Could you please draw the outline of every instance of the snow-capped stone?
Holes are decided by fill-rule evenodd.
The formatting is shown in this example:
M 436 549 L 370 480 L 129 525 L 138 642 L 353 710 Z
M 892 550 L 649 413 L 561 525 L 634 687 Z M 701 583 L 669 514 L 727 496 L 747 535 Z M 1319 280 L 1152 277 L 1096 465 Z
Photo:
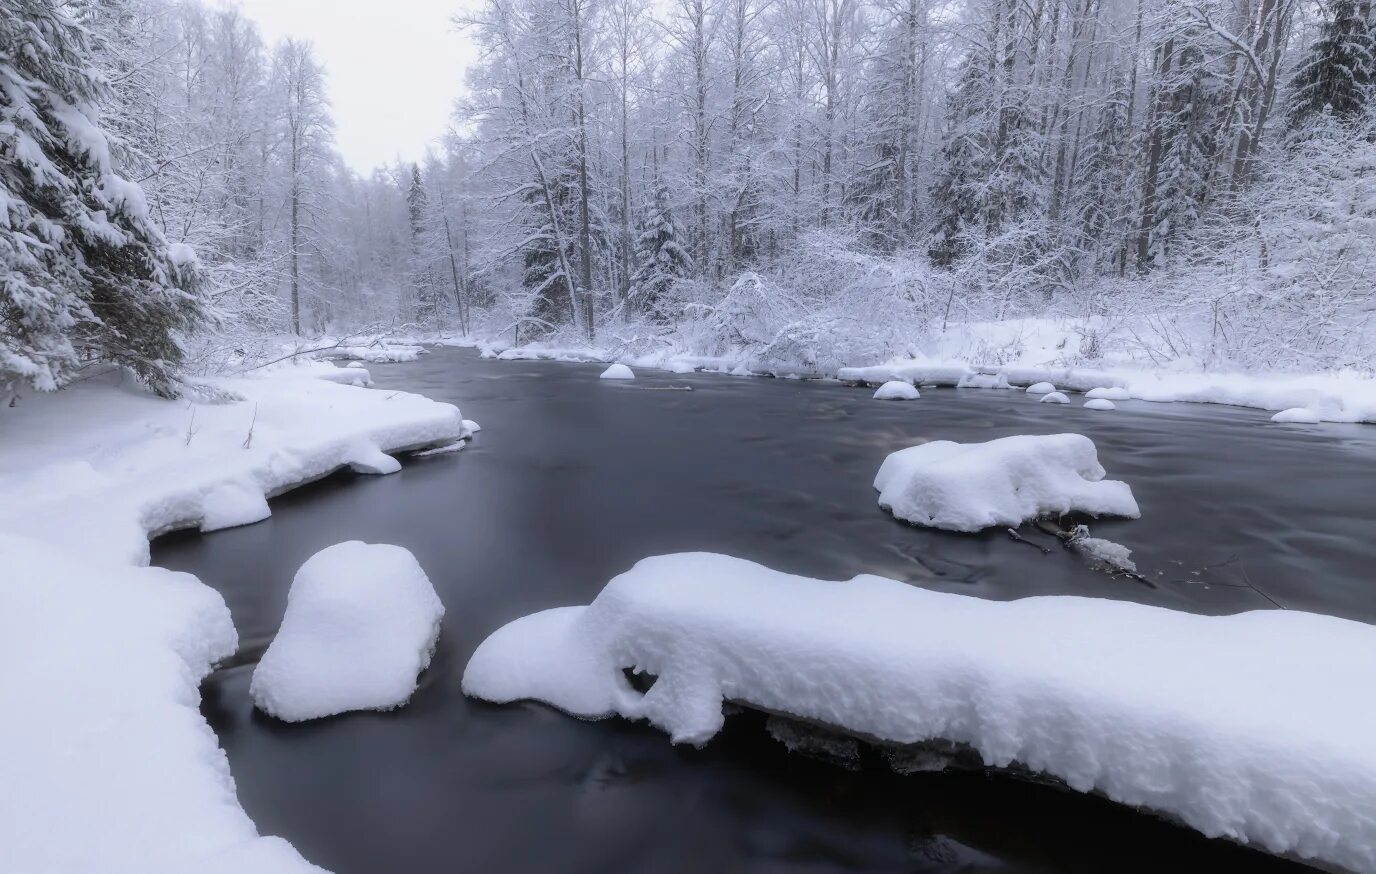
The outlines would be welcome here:
M 1086 409 L 1098 411 L 1109 411 L 1116 410 L 1116 405 L 1110 400 L 1102 398 L 1087 400 L 1083 405 Z
M 1070 402 L 1069 398 L 1063 393 L 1058 391 L 1054 391 L 1043 395 L 1039 400 L 1039 403 L 1066 404 Z
M 1355 871 L 1376 871 L 1376 823 L 1365 800 L 1376 796 L 1375 697 L 1354 692 L 1376 687 L 1376 626 L 1297 611 L 1264 610 L 1229 616 L 1202 616 L 1113 600 L 1050 596 L 1003 602 L 932 591 L 872 575 L 837 583 L 784 574 L 740 559 L 700 553 L 649 558 L 611 581 L 589 607 L 562 607 L 518 619 L 490 635 L 472 656 L 462 679 L 465 694 L 496 702 L 540 700 L 580 717 L 646 719 L 680 742 L 703 744 L 722 728 L 724 700 L 831 726 L 859 736 L 902 744 L 941 739 L 969 745 L 992 767 L 1018 764 L 1126 805 L 1162 811 L 1209 836 L 1224 836 Z M 658 677 L 643 695 L 623 677 L 629 667 Z
M 466 438 L 482 430 L 480 424 L 473 420 L 469 419 L 462 420 L 462 436 Z
M 1041 394 L 1043 395 L 1056 392 L 1056 388 L 1054 384 L 1044 381 L 1035 383 L 1027 387 L 1026 392 L 1030 394 Z
M 920 393 L 912 384 L 903 381 L 893 380 L 885 383 L 874 393 L 873 399 L 880 400 L 911 400 L 920 398 Z
M 1127 483 L 1107 480 L 1092 440 L 1076 433 L 1040 436 L 1012 436 L 983 443 L 965 444 L 937 440 L 895 452 L 886 457 L 874 481 L 880 506 L 899 518 L 919 525 L 972 533 L 993 526 L 1016 526 L 1042 515 L 1074 511 L 1137 518 L 1141 513 Z
M 1272 416 L 1271 421 L 1279 423 L 1316 424 L 1321 420 L 1320 415 L 1313 409 L 1302 407 L 1297 407 L 1280 411 Z
M 439 634 L 444 609 L 429 580 L 412 554 L 402 547 L 349 541 L 321 550 L 304 563 L 293 580 L 281 628 L 255 670 L 250 689 L 257 708 L 286 721 L 300 721 L 356 710 L 389 710 L 405 704 L 416 689 L 418 674 L 428 666 Z
M 624 364 L 620 363 L 614 363 L 604 370 L 600 375 L 599 379 L 622 380 L 630 380 L 635 379 L 635 375 L 631 368 Z
M 1106 387 L 1101 386 L 1092 389 L 1086 393 L 1086 397 L 1092 400 L 1097 399 L 1101 399 L 1113 401 L 1131 400 L 1131 394 L 1126 388 L 1114 386 Z

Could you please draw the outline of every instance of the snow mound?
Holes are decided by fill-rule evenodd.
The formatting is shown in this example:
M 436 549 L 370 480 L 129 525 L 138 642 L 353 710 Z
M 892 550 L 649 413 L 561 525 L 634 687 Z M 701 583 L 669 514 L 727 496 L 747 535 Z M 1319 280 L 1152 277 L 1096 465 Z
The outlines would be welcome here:
M 1039 403 L 1066 404 L 1070 402 L 1068 397 L 1063 393 L 1058 391 L 1054 391 L 1043 395 L 1039 400 Z
M 893 380 L 884 383 L 873 395 L 874 400 L 911 400 L 921 398 L 918 390 L 908 382 Z
M 0 727 L 0 869 L 28 874 L 67 872 L 318 872 L 281 839 L 261 837 L 238 804 L 225 756 L 199 709 L 199 684 L 216 662 L 234 654 L 239 641 L 223 598 L 190 575 L 160 569 L 99 565 L 31 539 L 0 534 L 0 698 L 8 703 Z
M 1311 409 L 1302 407 L 1297 407 L 1279 411 L 1271 417 L 1271 421 L 1279 423 L 1316 424 L 1322 420 L 1319 413 Z
M 1114 401 L 1128 400 L 1132 397 L 1130 393 L 1126 388 L 1120 387 L 1096 387 L 1086 393 L 1086 397 L 1090 399 L 1104 399 Z
M 1101 398 L 1086 401 L 1083 406 L 1087 409 L 1098 411 L 1109 411 L 1116 410 L 1116 405 L 1110 400 Z
M 1361 871 L 1376 869 L 1376 823 L 1369 804 L 1376 791 L 1376 749 L 1370 741 L 1376 697 L 1353 692 L 1376 687 L 1376 628 L 1348 620 L 1290 611 L 1259 611 L 1224 617 L 1199 616 L 1130 603 L 1075 597 L 1038 597 L 1003 603 L 932 591 L 870 575 L 835 583 L 785 574 L 739 559 L 707 553 L 648 558 L 610 582 L 590 606 L 549 610 L 514 621 L 492 634 L 475 652 L 462 678 L 465 694 L 499 703 L 533 698 L 580 717 L 646 719 L 680 742 L 704 744 L 723 727 L 723 701 L 732 701 L 900 745 L 942 739 L 971 746 L 990 767 L 1020 765 L 1064 781 L 1070 788 L 1172 815 L 1198 831 Z M 630 667 L 658 677 L 644 695 L 633 689 L 621 672 Z
M 481 425 L 474 420 L 464 419 L 462 422 L 462 427 L 465 437 L 467 437 L 482 430 Z
M 665 369 L 674 374 L 685 374 L 695 372 L 695 368 L 691 363 L 681 360 L 671 360 L 665 364 Z
M 622 363 L 614 363 L 600 374 L 600 379 L 621 380 L 630 380 L 635 379 L 635 375 L 631 368 Z
M 1026 392 L 1030 394 L 1044 394 L 1056 393 L 1056 386 L 1050 382 L 1043 381 L 1037 382 L 1027 387 Z
M 1078 433 L 1041 436 L 1014 436 L 976 444 L 935 441 L 894 452 L 885 459 L 874 481 L 880 507 L 913 524 L 970 533 L 994 526 L 1015 527 L 1039 516 L 1073 511 L 1137 518 L 1141 513 L 1127 483 L 1104 480 L 1105 470 L 1099 463 L 1094 443 Z
M 385 344 L 378 343 L 373 345 L 343 346 L 328 350 L 329 355 L 344 359 L 350 359 L 370 363 L 391 363 L 412 362 L 418 360 L 421 355 L 428 354 L 428 350 L 419 345 Z
M 895 380 L 917 385 L 931 385 L 953 387 L 972 372 L 966 364 L 937 364 L 903 361 L 887 364 L 864 367 L 844 367 L 837 370 L 837 377 L 840 381 L 876 385 Z
M 445 611 L 427 576 L 409 550 L 396 546 L 349 541 L 321 550 L 304 563 L 293 580 L 281 628 L 254 671 L 250 691 L 258 708 L 280 719 L 293 722 L 357 710 L 389 710 L 405 704 L 416 689 L 418 674 L 429 665 Z
M 1085 391 L 1098 386 L 1123 384 L 1124 380 L 1103 371 L 1080 368 L 1059 368 L 1004 366 L 998 370 L 1012 385 L 1024 385 L 1046 381 L 1073 391 Z

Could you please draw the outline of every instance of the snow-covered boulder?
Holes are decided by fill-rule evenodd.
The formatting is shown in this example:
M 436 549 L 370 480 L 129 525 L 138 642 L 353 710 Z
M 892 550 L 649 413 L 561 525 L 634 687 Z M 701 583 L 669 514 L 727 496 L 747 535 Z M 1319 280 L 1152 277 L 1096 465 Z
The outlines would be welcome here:
M 994 526 L 1014 526 L 1043 515 L 1079 511 L 1094 514 L 1139 518 L 1140 511 L 1127 483 L 1105 480 L 1105 470 L 1099 463 L 1094 443 L 1078 433 L 1041 436 L 1014 436 L 976 444 L 935 441 L 894 452 L 885 459 L 874 481 L 880 507 L 913 524 L 970 533 Z
M 1053 383 L 1042 381 L 1044 382 L 1037 382 L 1027 387 L 1026 392 L 1029 394 L 1038 394 L 1043 395 L 1051 393 L 1056 393 L 1056 387 Z
M 281 628 L 254 672 L 250 690 L 257 708 L 286 721 L 299 721 L 356 710 L 389 710 L 405 704 L 415 690 L 419 673 L 427 667 L 437 641 L 444 609 L 424 571 L 409 551 L 401 547 L 352 541 L 325 548 L 306 561 L 294 578 Z
M 630 380 L 635 379 L 635 375 L 631 368 L 624 364 L 618 363 L 614 363 L 604 370 L 600 375 L 599 379 L 620 380 Z
M 1043 395 L 1039 400 L 1040 403 L 1067 404 L 1071 401 L 1064 393 L 1058 391 L 1054 391 Z
M 671 360 L 665 365 L 665 369 L 674 374 L 686 374 L 695 372 L 695 367 L 689 362 L 681 360 Z
M 1357 871 L 1376 871 L 1376 821 L 1369 802 L 1376 794 L 1375 696 L 1359 693 L 1376 687 L 1376 627 L 1327 616 L 1280 610 L 1205 617 L 1126 602 L 1076 597 L 1035 597 L 1006 603 L 932 591 L 872 575 L 837 583 L 788 575 L 740 559 L 700 553 L 649 558 L 611 581 L 590 606 L 555 608 L 516 620 L 493 633 L 473 654 L 462 679 L 465 694 L 491 701 L 540 700 L 580 717 L 647 719 L 677 741 L 703 745 L 722 728 L 725 700 L 828 725 L 859 736 L 902 745 L 938 739 L 969 745 L 991 767 L 1022 766 L 1127 805 L 1162 811 L 1209 836 L 1223 836 Z M 629 667 L 658 678 L 643 695 L 622 674 Z
M 1303 407 L 1297 407 L 1279 411 L 1271 417 L 1271 421 L 1279 423 L 1316 424 L 1321 420 L 1319 413 L 1312 409 Z
M 1126 388 L 1114 386 L 1108 387 L 1097 387 L 1092 389 L 1086 393 L 1086 397 L 1090 399 L 1101 399 L 1113 401 L 1127 400 L 1131 399 L 1131 394 Z
M 462 435 L 465 439 L 482 430 L 481 425 L 476 421 L 469 419 L 464 419 L 462 422 Z
M 891 380 L 883 384 L 873 395 L 874 400 L 911 400 L 920 398 L 920 393 L 914 386 L 905 381 Z
M 1087 400 L 1083 406 L 1087 409 L 1097 411 L 1111 411 L 1116 410 L 1116 405 L 1110 400 L 1102 398 Z

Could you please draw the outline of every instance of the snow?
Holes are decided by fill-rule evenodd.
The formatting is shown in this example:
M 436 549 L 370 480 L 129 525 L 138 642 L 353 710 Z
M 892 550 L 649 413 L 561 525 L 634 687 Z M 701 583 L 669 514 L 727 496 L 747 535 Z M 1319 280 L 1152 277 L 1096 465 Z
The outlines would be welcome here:
M 994 374 L 984 373 L 971 373 L 962 379 L 956 387 L 963 388 L 992 389 L 1009 389 L 1013 388 L 1005 375 L 1001 373 Z
M 1040 436 L 1013 436 L 982 443 L 964 444 L 947 441 L 934 441 L 894 452 L 885 459 L 874 481 L 880 507 L 913 524 L 972 533 L 993 526 L 1014 527 L 1039 516 L 1073 511 L 1136 518 L 1141 514 L 1128 484 L 1106 479 L 1093 441 L 1077 433 Z
M 405 704 L 416 689 L 418 674 L 427 667 L 439 635 L 444 609 L 429 580 L 412 554 L 402 547 L 349 541 L 321 550 L 304 563 L 293 580 L 282 625 L 253 673 L 250 692 L 258 708 L 280 719 L 294 722 L 358 710 L 389 710 Z
M 1053 383 L 1044 381 L 1037 382 L 1027 387 L 1026 392 L 1030 394 L 1040 394 L 1044 395 L 1056 392 L 1056 387 Z
M 280 838 L 261 838 L 237 802 L 227 763 L 199 709 L 199 681 L 238 644 L 224 599 L 193 577 L 148 567 L 148 537 L 179 527 L 214 529 L 257 521 L 271 512 L 265 499 L 349 465 L 396 464 L 390 453 L 455 442 L 467 431 L 457 408 L 415 395 L 345 386 L 321 377 L 346 370 L 316 360 L 208 382 L 202 393 L 239 399 L 218 403 L 163 400 L 150 395 L 117 368 L 100 372 L 57 393 L 17 396 L 0 418 L 0 664 L 0 700 L 15 703 L 0 722 L 0 837 L 6 871 L 42 872 L 316 872 Z
M 238 804 L 225 756 L 199 710 L 199 684 L 216 662 L 233 654 L 239 641 L 222 597 L 190 575 L 158 569 L 97 564 L 33 539 L 0 534 L 0 694 L 7 705 L 0 731 L 0 836 L 5 870 L 33 874 L 86 871 L 123 872 L 234 871 L 257 874 L 317 871 L 280 838 L 261 837 Z
M 1054 391 L 1043 395 L 1039 400 L 1040 403 L 1067 404 L 1070 402 L 1068 397 L 1063 393 L 1058 391 Z
M 1120 387 L 1097 387 L 1086 393 L 1086 397 L 1090 399 L 1104 399 L 1112 401 L 1119 401 L 1131 399 L 1131 394 L 1126 388 Z
M 869 575 L 838 583 L 788 575 L 736 558 L 701 553 L 648 558 L 610 582 L 590 606 L 555 608 L 516 620 L 493 633 L 474 653 L 463 676 L 464 693 L 497 703 L 538 699 L 579 717 L 646 719 L 679 742 L 703 745 L 723 727 L 723 702 L 731 701 L 899 745 L 941 738 L 971 747 L 993 768 L 1018 764 L 1123 804 L 1165 812 L 1208 836 L 1224 836 L 1354 870 L 1376 869 L 1376 818 L 1370 817 L 1370 800 L 1376 792 L 1376 749 L 1370 742 L 1376 698 L 1356 692 L 1376 685 L 1376 628 L 1356 622 L 1294 611 L 1259 611 L 1224 617 L 1199 616 L 1131 603 L 1075 597 L 1038 597 L 1003 603 L 932 591 Z M 621 672 L 630 667 L 657 677 L 647 694 L 636 693 Z
M 309 362 L 244 377 L 215 380 L 212 387 L 243 399 L 233 403 L 191 403 L 155 399 L 118 371 L 110 371 L 53 394 L 23 396 L 13 408 L 0 409 L 0 425 L 6 436 L 0 448 L 0 530 L 30 536 L 94 559 L 121 564 L 147 564 L 147 537 L 181 527 L 217 527 L 261 518 L 262 500 L 345 467 L 379 473 L 400 468 L 392 454 L 452 442 L 463 435 L 463 420 L 457 408 L 410 393 L 372 390 L 334 383 L 318 376 L 348 371 L 323 362 Z
M 691 363 L 681 360 L 671 360 L 665 364 L 665 369 L 674 374 L 685 374 L 695 372 L 695 368 Z
M 599 378 L 613 380 L 630 380 L 635 379 L 635 374 L 626 364 L 614 363 L 601 373 Z
M 893 380 L 884 383 L 874 394 L 873 398 L 877 400 L 911 400 L 920 398 L 920 392 L 911 384 L 905 381 Z
M 1101 398 L 1085 401 L 1084 408 L 1096 411 L 1111 411 L 1116 410 L 1116 405 L 1110 400 Z
M 482 430 L 481 425 L 474 420 L 464 419 L 462 422 L 462 428 L 465 436 L 469 436 Z
M 1317 411 L 1303 407 L 1297 407 L 1279 411 L 1271 417 L 1271 421 L 1281 423 L 1315 424 L 1321 421 L 1320 415 Z
M 962 363 L 927 363 L 908 361 L 900 361 L 889 364 L 864 367 L 844 367 L 839 369 L 836 375 L 841 381 L 875 385 L 895 380 L 922 386 L 956 386 L 971 373 L 970 368 Z

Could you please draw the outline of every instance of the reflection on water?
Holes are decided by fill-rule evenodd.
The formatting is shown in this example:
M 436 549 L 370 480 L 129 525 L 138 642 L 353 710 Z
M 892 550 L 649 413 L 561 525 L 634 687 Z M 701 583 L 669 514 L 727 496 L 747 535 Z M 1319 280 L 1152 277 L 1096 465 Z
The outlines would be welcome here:
M 1124 403 L 1111 415 L 1037 403 L 1020 392 L 932 390 L 910 404 L 884 404 L 840 385 L 645 372 L 635 384 L 599 382 L 597 365 L 481 361 L 470 351 L 441 350 L 417 363 L 373 367 L 378 383 L 455 401 L 485 429 L 465 452 L 415 461 L 391 477 L 339 475 L 274 500 L 272 519 L 243 529 L 166 537 L 153 547 L 156 564 L 193 572 L 225 594 L 244 642 L 244 655 L 205 683 L 203 708 L 228 754 L 243 804 L 264 832 L 286 836 L 311 860 L 343 874 L 390 871 L 1103 871 L 1284 870 L 1291 865 L 1090 798 L 982 775 L 893 775 L 876 766 L 853 772 L 786 753 L 754 715 L 736 716 L 705 750 L 676 748 L 658 731 L 618 721 L 582 723 L 536 705 L 495 707 L 463 698 L 458 683 L 469 654 L 499 624 L 541 608 L 588 602 L 608 579 L 646 555 L 695 549 L 730 553 L 790 572 L 835 579 L 867 572 L 995 599 L 1060 592 L 1122 598 L 1212 614 L 1270 606 L 1258 590 L 1282 605 L 1376 621 L 1376 588 L 1371 572 L 1369 469 L 1376 458 L 1376 427 L 1276 427 L 1254 410 Z M 448 610 L 439 648 L 415 698 L 402 710 L 286 725 L 253 712 L 247 690 L 253 659 L 279 624 L 291 575 L 309 554 L 352 538 L 405 545 L 425 566 Z M 1126 545 L 1153 588 L 1100 573 L 1060 547 L 1045 556 L 997 531 L 973 537 L 911 528 L 879 512 L 870 481 L 887 452 L 928 439 L 972 440 L 1066 430 L 1091 435 L 1111 476 L 1131 482 L 1144 518 L 1096 523 L 1092 533 Z M 1055 546 L 1055 541 L 1026 525 L 1025 537 Z M 643 391 L 667 385 L 693 385 L 694 392 Z

